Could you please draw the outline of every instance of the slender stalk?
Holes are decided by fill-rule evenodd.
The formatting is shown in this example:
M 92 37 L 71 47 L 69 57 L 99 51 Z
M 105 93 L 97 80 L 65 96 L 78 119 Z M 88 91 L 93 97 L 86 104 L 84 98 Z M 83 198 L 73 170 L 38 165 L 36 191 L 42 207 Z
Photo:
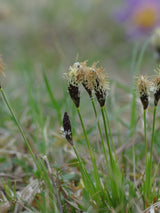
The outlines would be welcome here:
M 27 146 L 28 149 L 37 167 L 39 171 L 41 171 L 39 165 L 33 152 L 30 145 L 25 136 L 22 128 L 15 115 L 11 106 L 8 101 L 6 96 L 2 88 L 0 90 L 5 103 L 6 103 L 7 106 L 17 126 L 21 134 L 26 146 Z
M 108 168 L 108 162 L 106 150 L 103 137 L 100 125 L 99 121 L 97 121 L 99 133 L 100 133 L 101 140 L 104 154 L 107 166 Z M 94 113 L 97 120 L 97 113 L 95 105 L 94 100 L 95 99 L 91 98 L 91 102 L 94 110 Z
M 150 163 L 149 169 L 149 173 L 150 177 L 149 178 L 151 182 L 152 168 L 152 161 L 153 149 L 154 139 L 155 129 L 156 111 L 157 107 L 155 105 L 154 107 L 153 118 L 152 131 L 151 146 L 150 152 L 150 156 L 149 165 Z
M 133 143 L 132 148 L 133 162 L 133 173 L 134 185 L 136 185 L 136 168 L 135 163 L 136 165 L 135 158 L 135 146 Z
M 87 143 L 88 148 L 91 158 L 91 160 L 93 160 L 93 156 L 90 144 L 88 138 L 84 123 L 83 122 L 81 114 L 79 108 L 77 108 L 77 113 L 78 111 L 79 118 L 81 122 L 81 124 L 85 138 L 85 139 Z
M 112 167 L 113 167 L 113 163 L 114 161 L 111 149 L 110 144 L 108 133 L 107 126 L 106 125 L 106 121 L 104 111 L 104 107 L 101 107 L 101 111 L 104 125 L 105 132 L 107 143 L 109 154 Z
M 148 163 L 147 156 L 147 142 L 146 127 L 146 110 L 144 110 L 144 134 L 145 148 L 145 155 L 146 169 L 146 177 L 144 178 L 146 178 L 144 185 L 144 202 L 146 198 L 146 187 L 150 181 L 148 180 L 147 179 L 148 179 L 147 174 L 148 174 L 147 171 L 147 161 Z
M 144 110 L 144 134 L 145 148 L 145 159 L 147 165 L 147 140 L 146 127 L 146 110 Z
M 72 146 L 78 160 L 81 172 L 83 182 L 85 186 L 86 190 L 91 197 L 99 203 L 101 199 L 98 194 L 93 182 L 85 167 L 84 166 L 83 162 L 81 160 L 77 151 L 76 147 L 74 145 Z
M 75 108 L 77 109 L 77 112 L 79 116 L 79 118 L 81 122 L 81 124 L 85 138 L 85 139 L 87 143 L 88 148 L 92 162 L 94 171 L 94 176 L 96 183 L 97 187 L 102 189 L 102 186 L 100 182 L 100 179 L 96 163 L 96 160 L 92 152 L 92 151 L 88 138 L 84 123 L 83 122 L 81 114 L 79 108 Z
M 147 157 L 146 164 L 146 172 L 145 187 L 144 198 L 146 202 L 147 200 L 147 202 L 151 199 L 152 199 L 151 191 L 152 183 L 151 179 L 152 175 L 152 163 L 153 147 L 154 142 L 155 126 L 156 110 L 157 109 L 155 105 L 154 107 L 153 118 L 152 131 L 151 146 L 150 150 L 150 154 L 149 159 Z M 146 206 L 146 203 L 145 204 Z
M 72 146 L 78 160 L 81 171 L 83 181 L 86 187 L 86 189 L 87 189 L 89 185 L 88 184 L 86 181 L 87 181 L 87 179 L 88 173 L 87 173 L 82 161 L 81 160 L 77 151 L 76 147 L 74 145 Z M 88 181 L 90 182 L 88 183 L 93 185 L 93 189 L 94 187 L 94 186 L 91 181 Z M 90 191 L 89 189 L 88 191 Z M 94 192 L 95 194 L 95 191 Z
M 106 108 L 104 108 L 105 113 L 107 122 L 108 130 L 109 128 L 109 133 L 112 145 L 112 146 L 114 153 L 116 159 L 117 157 L 116 158 L 116 153 L 115 146 L 113 140 L 112 133 L 109 120 L 108 115 Z
M 154 139 L 155 129 L 155 125 L 156 111 L 157 107 L 155 105 L 154 107 L 153 119 L 152 132 L 152 136 L 151 143 L 150 156 L 151 166 L 152 164 L 152 159 L 153 149 Z

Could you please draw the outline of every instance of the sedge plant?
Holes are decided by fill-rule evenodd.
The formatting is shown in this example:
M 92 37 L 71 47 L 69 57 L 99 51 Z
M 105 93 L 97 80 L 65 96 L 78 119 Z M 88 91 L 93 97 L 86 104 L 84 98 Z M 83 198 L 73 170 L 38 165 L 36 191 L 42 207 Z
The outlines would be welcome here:
M 145 164 L 146 164 L 144 181 L 143 186 L 143 193 L 144 205 L 145 207 L 150 203 L 153 201 L 154 193 L 155 195 L 153 188 L 153 184 L 155 177 L 155 175 L 154 174 L 152 178 L 153 168 L 153 149 L 155 133 L 155 129 L 156 113 L 157 107 L 160 97 L 160 78 L 159 71 L 158 69 L 157 75 L 153 78 L 152 82 L 149 81 L 147 76 L 139 75 L 138 78 L 137 82 L 137 86 L 139 93 L 141 102 L 143 107 L 144 117 L 144 132 L 145 152 Z M 146 113 L 149 103 L 149 91 L 152 90 L 153 90 L 154 94 L 154 102 L 153 119 L 152 126 L 151 145 L 149 155 L 148 157 L 147 138 L 147 129 L 146 124 L 147 126 L 146 117 Z
M 105 132 L 108 151 L 108 158 L 107 158 L 105 145 L 104 144 L 104 140 L 102 140 L 102 145 L 107 165 L 109 181 L 111 186 L 107 190 L 107 196 L 110 200 L 109 205 L 117 210 L 117 212 L 121 212 L 118 209 L 119 208 L 124 210 L 126 207 L 124 184 L 123 180 L 123 176 L 121 172 L 117 161 L 117 157 L 112 154 L 116 152 L 111 147 L 111 143 L 108 132 L 108 125 L 107 127 L 105 108 L 106 95 L 108 87 L 102 67 L 98 68 L 97 69 L 96 64 L 93 64 L 92 67 L 87 67 L 86 62 L 80 63 L 76 62 L 70 69 L 69 73 L 66 76 L 68 80 L 69 84 L 68 89 L 70 95 L 77 109 L 78 114 L 80 119 L 83 131 L 87 144 L 91 158 L 93 166 L 94 172 L 94 177 L 97 184 L 99 176 L 99 171 L 97 170 L 96 161 L 94 160 L 91 148 L 82 118 L 79 108 L 80 99 L 79 84 L 80 82 L 84 86 L 88 93 L 92 99 L 92 91 L 94 91 L 95 95 L 100 106 L 103 122 Z M 97 112 L 95 109 L 95 107 L 93 100 L 92 103 L 95 115 L 97 118 Z M 102 135 L 99 123 L 98 125 L 100 130 L 100 135 Z M 97 187 L 99 183 L 98 181 Z
M 91 147 L 88 137 L 86 129 L 81 115 L 80 108 L 80 96 L 79 83 L 81 78 L 79 76 L 78 78 L 77 66 L 75 63 L 70 69 L 69 73 L 65 75 L 68 81 L 68 89 L 70 96 L 74 103 L 76 107 L 77 113 L 79 117 L 83 131 L 84 136 L 87 144 L 88 149 L 91 159 L 93 167 L 93 172 L 94 180 L 96 184 L 96 187 L 97 191 L 101 194 L 102 200 L 103 198 L 102 192 L 103 190 L 102 185 L 100 181 L 100 178 L 97 165 L 96 162 L 95 155 Z

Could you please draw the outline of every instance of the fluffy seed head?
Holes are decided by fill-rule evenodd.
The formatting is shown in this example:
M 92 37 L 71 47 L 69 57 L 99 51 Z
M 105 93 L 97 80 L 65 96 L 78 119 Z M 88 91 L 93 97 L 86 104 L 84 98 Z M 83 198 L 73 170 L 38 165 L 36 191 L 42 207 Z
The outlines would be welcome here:
M 93 95 L 92 91 L 94 90 L 98 101 L 101 107 L 104 106 L 106 98 L 106 93 L 109 88 L 108 80 L 107 80 L 102 67 L 98 67 L 97 69 L 97 63 L 95 63 L 90 67 L 87 66 L 87 61 L 85 61 L 80 63 L 78 62 L 74 63 L 71 67 L 70 65 L 69 73 L 65 74 L 66 79 L 67 77 L 68 83 L 68 89 L 71 97 L 77 108 L 78 106 L 79 108 L 80 100 L 80 95 L 79 88 L 79 84 L 82 84 L 92 99 Z
M 73 66 L 70 66 L 69 71 L 68 73 L 65 73 L 65 76 L 68 81 L 68 89 L 70 96 L 77 108 L 79 107 L 80 103 L 80 96 L 79 85 L 80 81 L 78 81 L 78 78 L 77 78 L 80 67 L 80 63 L 76 62 Z
M 152 87 L 151 88 L 154 94 L 154 104 L 156 107 L 158 103 L 160 98 L 160 68 L 158 68 L 156 72 L 156 74 L 153 79 L 152 82 Z
M 149 102 L 149 94 L 150 86 L 150 82 L 147 77 L 147 76 L 140 75 L 136 78 L 138 78 L 137 83 L 137 88 L 139 92 L 140 97 L 143 107 L 144 110 L 146 110 L 148 106 Z
M 93 88 L 95 92 L 96 97 L 101 107 L 103 107 L 105 104 L 106 96 L 108 88 L 109 90 L 109 86 L 108 79 L 107 81 L 105 74 L 104 76 L 104 71 L 102 67 L 98 68 L 96 67 L 97 65 L 97 63 L 94 63 L 90 69 L 92 73 L 92 79 L 90 79 L 89 83 L 91 83 Z

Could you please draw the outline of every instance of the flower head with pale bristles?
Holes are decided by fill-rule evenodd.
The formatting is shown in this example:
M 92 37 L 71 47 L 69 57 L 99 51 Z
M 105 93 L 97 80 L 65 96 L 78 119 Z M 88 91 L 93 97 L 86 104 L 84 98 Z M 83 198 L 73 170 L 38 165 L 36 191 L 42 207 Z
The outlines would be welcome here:
M 154 94 L 154 104 L 156 107 L 158 103 L 160 98 L 160 69 L 159 67 L 156 71 L 156 75 L 154 77 L 152 81 L 152 87 L 151 88 Z
M 75 63 L 73 66 L 70 66 L 69 71 L 68 73 L 65 73 L 65 76 L 68 81 L 68 89 L 70 96 L 77 108 L 79 107 L 80 103 L 80 98 L 79 83 L 77 80 L 77 72 L 79 64 L 76 65 Z
M 95 94 L 100 105 L 102 108 L 105 104 L 105 103 L 107 91 L 109 89 L 109 85 L 108 80 L 107 81 L 105 74 L 104 76 L 104 71 L 102 67 L 98 68 L 97 67 L 97 63 L 94 63 L 88 72 L 87 78 L 88 84 L 88 88 L 92 90 L 93 90 L 94 88 Z
M 148 106 L 149 102 L 149 95 L 150 85 L 150 81 L 149 81 L 147 76 L 140 75 L 136 78 L 138 78 L 137 83 L 137 88 L 139 92 L 140 97 L 143 107 L 144 110 L 146 110 Z
M 102 67 L 98 67 L 97 69 L 97 63 L 95 63 L 90 67 L 87 66 L 87 61 L 85 61 L 80 63 L 78 62 L 74 63 L 71 67 L 70 65 L 69 73 L 65 74 L 66 79 L 67 78 L 69 86 L 68 87 L 69 92 L 71 97 L 77 108 L 79 107 L 80 99 L 79 84 L 82 84 L 92 99 L 93 95 L 92 91 L 94 90 L 98 101 L 101 107 L 103 107 L 105 103 L 107 89 L 109 89 L 109 84 L 107 80 Z

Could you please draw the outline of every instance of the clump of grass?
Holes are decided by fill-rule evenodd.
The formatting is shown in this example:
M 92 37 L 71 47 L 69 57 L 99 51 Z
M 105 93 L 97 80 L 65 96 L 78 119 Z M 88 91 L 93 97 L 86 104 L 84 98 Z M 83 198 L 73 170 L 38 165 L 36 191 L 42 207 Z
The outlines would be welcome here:
M 127 199 L 126 191 L 125 190 L 126 178 L 121 171 L 116 153 L 109 121 L 107 111 L 105 107 L 106 98 L 109 87 L 107 79 L 105 75 L 102 67 L 97 67 L 97 63 L 94 63 L 91 67 L 87 66 L 87 61 L 81 63 L 77 62 L 71 67 L 69 74 L 66 74 L 67 78 L 71 78 L 72 79 L 69 84 L 72 82 L 73 78 L 78 88 L 77 93 L 78 100 L 80 103 L 79 94 L 80 94 L 79 85 L 82 84 L 86 90 L 91 100 L 95 115 L 97 119 L 97 110 L 95 106 L 94 99 L 94 93 L 100 106 L 106 138 L 107 146 L 107 150 L 106 148 L 99 121 L 98 122 L 98 127 L 101 138 L 103 151 L 106 161 L 107 173 L 107 177 L 110 183 L 110 187 L 104 188 L 107 192 L 108 208 L 116 209 L 116 212 L 120 212 L 125 211 L 129 208 L 131 212 L 136 208 L 132 206 L 128 203 L 132 203 L 131 199 L 136 199 L 136 188 L 134 191 L 132 183 L 129 179 L 127 181 L 129 188 L 132 192 L 129 198 Z M 154 105 L 153 121 L 152 130 L 151 147 L 150 152 L 148 158 L 147 137 L 147 129 L 146 112 L 148 108 L 151 84 L 147 76 L 139 75 L 136 83 L 138 89 L 141 102 L 143 107 L 144 115 L 144 131 L 145 153 L 145 176 L 143 182 L 142 192 L 145 208 L 147 203 L 152 203 L 154 191 L 153 188 L 154 177 L 152 177 L 153 168 L 152 163 L 153 148 L 155 127 L 156 109 L 160 96 L 159 93 L 159 81 L 160 83 L 159 75 L 154 78 L 152 82 L 152 86 L 154 85 Z M 75 95 L 73 99 L 73 91 L 72 94 L 69 88 L 69 94 L 77 108 L 79 108 L 75 102 Z M 80 115 L 81 124 L 83 129 L 85 129 L 84 124 Z M 87 136 L 87 144 L 90 143 Z M 74 77 L 71 77 L 74 71 Z M 84 131 L 86 135 L 86 130 L 84 130 Z M 131 196 L 135 196 L 134 198 Z
M 69 113 L 65 112 L 61 120 L 61 109 L 59 109 L 59 104 L 54 97 L 48 80 L 44 71 L 43 74 L 44 82 L 52 104 L 56 110 L 59 123 L 63 123 L 63 133 L 69 144 L 68 145 L 73 154 L 74 153 L 77 171 L 80 175 L 73 190 L 81 188 L 81 199 L 77 201 L 71 191 L 68 184 L 66 186 L 63 175 L 64 170 L 57 166 L 56 170 L 57 174 L 54 173 L 54 169 L 50 163 L 49 155 L 47 156 L 48 146 L 45 146 L 44 150 L 33 151 L 33 149 L 24 133 L 20 123 L 15 115 L 14 111 L 4 91 L 1 86 L 0 91 L 12 117 L 22 136 L 26 146 L 36 166 L 36 172 L 34 177 L 39 188 L 40 193 L 37 200 L 38 207 L 25 207 L 28 211 L 35 212 L 40 212 L 43 205 L 42 212 L 92 212 L 115 212 L 119 213 L 124 212 L 138 212 L 138 206 L 145 208 L 152 205 L 159 197 L 159 190 L 155 187 L 156 183 L 155 179 L 159 164 L 153 164 L 153 149 L 155 138 L 155 132 L 156 112 L 160 97 L 160 71 L 158 70 L 157 74 L 150 83 L 147 76 L 139 75 L 136 83 L 138 90 L 143 109 L 144 127 L 144 135 L 145 165 L 145 173 L 142 180 L 135 178 L 133 183 L 132 178 L 123 171 L 123 166 L 116 152 L 114 137 L 112 137 L 112 129 L 108 117 L 107 98 L 110 88 L 109 79 L 103 68 L 96 63 L 89 66 L 87 61 L 74 63 L 69 69 L 69 72 L 65 74 L 68 84 L 68 91 L 70 96 L 77 111 L 88 150 L 89 156 L 92 164 L 88 166 L 88 162 L 86 163 L 85 158 L 80 151 L 72 130 L 72 124 L 70 120 Z M 99 167 L 97 156 L 97 150 L 93 149 L 92 140 L 89 134 L 88 127 L 85 123 L 81 111 L 81 86 L 84 87 L 89 96 L 100 137 L 100 148 L 102 148 L 104 160 L 103 168 Z M 152 89 L 154 97 L 154 105 L 152 129 L 151 142 L 151 147 L 149 151 L 147 143 L 149 139 L 147 132 L 149 129 L 146 116 L 150 102 L 150 88 Z M 16 192 L 9 197 L 12 204 L 12 210 L 19 200 L 16 200 Z M 126 125 L 129 131 L 133 133 L 129 137 L 135 136 L 132 125 Z M 41 124 L 41 132 L 44 128 L 44 121 Z M 62 179 L 60 179 L 60 173 L 62 173 Z M 38 192 L 35 192 L 34 196 L 37 196 Z M 42 120 L 37 118 L 37 122 Z M 10 191 L 7 187 L 5 191 Z M 4 67 L 1 65 L 0 70 Z M 31 91 L 29 95 L 32 96 Z M 42 112 L 41 110 L 37 112 Z M 155 198 L 155 193 L 157 197 Z
M 144 205 L 145 207 L 149 205 L 148 204 L 152 202 L 155 195 L 155 191 L 153 188 L 153 186 L 155 175 L 152 176 L 153 172 L 153 146 L 155 138 L 155 127 L 156 115 L 157 105 L 159 101 L 160 97 L 160 93 L 159 84 L 160 80 L 159 73 L 159 68 L 157 74 L 153 79 L 152 82 L 149 81 L 147 76 L 140 75 L 136 78 L 138 78 L 137 82 L 137 86 L 142 104 L 144 112 L 144 131 L 145 151 L 145 160 L 146 158 L 145 164 L 146 162 L 145 169 L 145 175 L 143 184 L 143 188 L 142 193 L 143 191 Z M 146 118 L 146 111 L 148 108 L 149 102 L 150 90 L 153 91 L 154 95 L 154 105 L 153 118 L 152 129 L 151 142 L 151 146 L 149 154 L 149 156 L 148 157 L 147 138 L 147 132 L 146 123 L 147 125 Z
M 79 92 L 73 97 L 73 93 L 70 89 L 70 85 L 73 81 L 76 86 L 76 90 L 73 92 L 77 91 L 78 84 L 82 84 L 85 88 L 91 99 L 95 115 L 97 118 L 97 111 L 95 105 L 93 101 L 93 91 L 95 95 L 100 106 L 101 111 L 102 115 L 106 138 L 108 153 L 109 151 L 109 159 L 107 156 L 107 152 L 102 135 L 100 125 L 98 122 L 99 130 L 102 140 L 102 145 L 106 161 L 106 165 L 108 170 L 108 176 L 110 183 L 110 191 L 106 188 L 103 189 L 102 195 L 101 199 L 103 199 L 104 194 L 104 190 L 107 191 L 107 197 L 110 201 L 108 208 L 111 207 L 118 208 L 120 201 L 124 200 L 121 208 L 124 210 L 126 207 L 124 203 L 125 196 L 125 192 L 123 186 L 123 177 L 121 172 L 117 161 L 117 157 L 113 155 L 113 151 L 111 147 L 111 142 L 109 138 L 108 129 L 106 122 L 105 112 L 104 110 L 106 99 L 107 91 L 109 87 L 108 81 L 105 75 L 102 67 L 97 67 L 97 65 L 95 62 L 91 67 L 87 67 L 86 62 L 81 63 L 77 62 L 70 68 L 69 74 L 66 74 L 69 84 L 68 89 L 69 87 L 69 94 L 77 108 L 77 105 L 75 99 L 77 97 L 79 103 Z M 90 147 L 90 144 L 80 112 L 78 107 L 77 113 L 78 112 L 83 130 L 87 143 L 91 158 L 94 170 L 94 177 L 98 188 L 102 190 L 102 186 L 98 183 L 99 173 L 96 164 L 95 158 L 93 158 L 94 154 Z

